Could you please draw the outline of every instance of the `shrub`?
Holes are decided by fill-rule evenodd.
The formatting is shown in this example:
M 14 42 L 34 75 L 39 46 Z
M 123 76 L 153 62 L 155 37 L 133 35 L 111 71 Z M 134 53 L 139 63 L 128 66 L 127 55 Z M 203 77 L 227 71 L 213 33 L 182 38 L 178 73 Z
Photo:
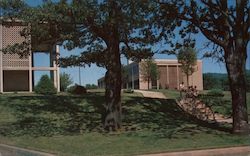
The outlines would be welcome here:
M 93 84 L 86 84 L 86 89 L 97 89 L 99 87 L 97 85 Z
M 61 73 L 63 74 L 60 74 L 60 91 L 64 92 L 65 90 L 66 92 L 67 87 L 73 83 L 73 81 L 71 77 L 70 78 L 70 74 L 65 73 Z
M 224 95 L 223 91 L 219 89 L 213 89 L 209 91 L 208 91 L 207 95 L 212 96 L 219 97 L 223 97 Z
M 134 90 L 130 89 L 126 89 L 122 91 L 125 93 L 134 93 Z
M 72 94 L 76 94 L 79 95 L 87 93 L 87 91 L 85 87 L 75 84 L 75 85 L 68 88 L 67 91 Z
M 55 88 L 53 83 L 49 77 L 47 76 L 49 75 L 43 75 L 38 83 L 35 88 L 35 92 L 39 94 L 49 95 L 51 94 L 55 94 L 57 93 L 56 88 Z
M 222 114 L 226 116 L 231 116 L 232 112 L 231 105 L 231 101 L 225 99 L 220 96 L 213 96 L 205 94 L 201 94 L 198 96 L 199 100 L 200 100 L 209 107 L 212 108 L 213 112 L 216 113 Z

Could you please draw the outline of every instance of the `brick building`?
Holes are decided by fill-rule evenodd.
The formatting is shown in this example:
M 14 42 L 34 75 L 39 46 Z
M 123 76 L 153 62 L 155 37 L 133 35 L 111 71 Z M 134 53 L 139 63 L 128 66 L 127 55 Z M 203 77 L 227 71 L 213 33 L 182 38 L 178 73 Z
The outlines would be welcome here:
M 187 86 L 187 82 L 185 74 L 182 72 L 181 68 L 181 64 L 176 60 L 160 59 L 156 59 L 155 62 L 157 64 L 159 72 L 160 72 L 160 76 L 158 80 L 154 82 L 150 82 L 149 89 L 155 88 L 170 89 L 179 89 L 179 84 L 183 82 L 185 86 Z M 127 66 L 129 78 L 128 79 L 128 83 L 123 85 L 123 88 L 142 89 L 148 89 L 148 83 L 144 80 L 143 79 L 140 70 L 141 63 L 131 62 L 133 63 L 128 64 Z M 202 67 L 202 61 L 198 59 L 196 67 L 195 65 L 195 69 L 196 69 L 194 73 L 193 74 L 189 76 L 189 85 L 192 86 L 197 86 L 198 91 L 199 90 L 203 90 L 203 86 Z M 100 88 L 104 88 L 105 84 L 103 78 L 102 78 L 98 80 L 98 85 Z

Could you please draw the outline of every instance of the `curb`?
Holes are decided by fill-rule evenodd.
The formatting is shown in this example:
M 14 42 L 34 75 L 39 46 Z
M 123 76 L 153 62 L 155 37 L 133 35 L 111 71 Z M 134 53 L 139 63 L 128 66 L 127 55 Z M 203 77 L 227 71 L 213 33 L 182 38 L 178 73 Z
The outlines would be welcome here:
M 232 147 L 226 148 L 210 149 L 198 150 L 188 151 L 176 152 L 160 153 L 156 154 L 152 154 L 138 155 L 141 156 L 250 156 L 250 146 L 244 146 L 240 147 Z

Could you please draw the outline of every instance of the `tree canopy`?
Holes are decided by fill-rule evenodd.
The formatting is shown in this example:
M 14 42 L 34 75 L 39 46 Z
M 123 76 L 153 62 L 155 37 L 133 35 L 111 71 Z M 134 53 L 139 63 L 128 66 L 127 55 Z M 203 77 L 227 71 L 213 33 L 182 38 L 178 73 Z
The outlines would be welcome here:
M 24 43 L 6 48 L 4 52 L 12 52 L 24 54 L 28 54 L 31 50 L 29 45 L 32 44 L 31 48 L 37 46 L 42 43 L 57 44 L 61 44 L 69 50 L 76 48 L 80 48 L 83 50 L 80 56 L 72 56 L 60 59 L 60 64 L 62 67 L 71 66 L 80 66 L 89 65 L 94 62 L 99 66 L 105 67 L 107 70 L 105 77 L 106 89 L 105 95 L 106 101 L 105 107 L 106 111 L 103 115 L 103 119 L 104 127 L 109 130 L 115 130 L 121 127 L 121 97 L 120 93 L 122 81 L 121 72 L 121 55 L 125 55 L 128 59 L 138 60 L 152 56 L 150 45 L 155 39 L 151 31 L 151 27 L 150 22 L 157 4 L 152 1 L 144 0 L 132 1 L 134 0 L 106 0 L 102 1 L 94 0 L 82 0 L 84 1 L 74 0 L 70 1 L 64 0 L 60 0 L 59 2 L 47 1 L 36 7 L 30 7 L 22 1 L 16 0 L 10 1 L 4 0 L 0 2 L 3 10 L 3 15 L 10 19 L 18 19 L 29 25 L 21 32 L 27 39 Z M 32 35 L 32 41 L 28 39 Z
M 210 0 L 193 0 L 187 1 L 183 0 L 177 1 L 173 0 L 167 1 L 163 0 L 159 1 L 161 12 L 166 22 L 170 17 L 175 19 L 174 25 L 180 26 L 179 33 L 183 39 L 182 45 L 186 46 L 195 41 L 191 38 L 191 34 L 200 32 L 211 42 L 207 45 L 212 45 L 213 50 L 204 54 L 205 56 L 217 58 L 220 61 L 225 62 L 228 74 L 230 90 L 232 95 L 233 121 L 233 133 L 250 133 L 248 122 L 246 98 L 246 70 L 247 48 L 250 38 L 250 5 L 249 0 L 240 0 L 234 1 L 218 0 L 214 1 Z M 179 47 L 180 43 L 176 43 L 175 47 Z
M 148 83 L 148 89 L 150 89 L 150 82 L 152 85 L 153 81 L 157 81 L 159 78 L 160 73 L 158 69 L 157 65 L 154 61 L 153 59 L 145 59 L 147 60 L 143 60 L 140 64 L 140 70 L 142 77 L 142 79 Z
M 193 74 L 196 70 L 195 65 L 196 67 L 197 61 L 197 54 L 195 50 L 196 49 L 194 49 L 190 47 L 185 47 L 187 48 L 180 49 L 177 55 L 178 62 L 182 64 L 181 68 L 184 74 L 185 72 L 187 80 L 187 84 L 189 87 L 189 79 L 188 77 Z
M 175 53 L 177 49 L 184 47 L 195 47 L 195 41 L 191 34 L 200 32 L 208 39 L 213 47 L 212 51 L 205 54 L 205 56 L 212 56 L 217 58 L 221 61 L 225 62 L 228 74 L 230 88 L 232 95 L 233 121 L 233 133 L 249 133 L 246 99 L 246 73 L 247 45 L 250 39 L 250 5 L 249 0 L 225 1 L 227 0 L 192 0 L 188 1 L 182 0 L 162 0 L 158 1 L 142 0 L 135 1 L 131 0 L 106 0 L 102 1 L 94 0 L 70 0 L 72 1 L 62 0 L 55 2 L 47 0 L 41 5 L 36 7 L 30 7 L 22 1 L 16 0 L 2 0 L 0 3 L 3 13 L 1 14 L 9 20 L 14 20 L 18 19 L 27 24 L 27 28 L 20 33 L 26 37 L 26 41 L 20 44 L 6 48 L 3 52 L 14 52 L 22 55 L 29 53 L 31 48 L 43 43 L 57 44 L 61 44 L 70 50 L 76 47 L 84 49 L 80 56 L 73 56 L 61 59 L 61 66 L 66 66 L 83 65 L 94 63 L 107 69 L 105 78 L 106 86 L 106 113 L 103 120 L 105 127 L 120 128 L 121 124 L 121 104 L 120 100 L 121 80 L 121 67 L 120 56 L 122 54 L 131 59 L 138 60 L 152 56 L 150 45 L 155 42 L 166 41 L 163 43 L 169 43 L 173 49 L 163 48 L 158 51 L 162 53 Z M 177 36 L 174 31 L 177 26 L 182 40 L 175 40 L 171 37 Z M 32 41 L 29 39 L 32 34 Z
M 72 84 L 73 84 L 73 81 L 70 75 L 71 74 L 68 74 L 64 72 L 60 74 L 60 91 L 64 91 L 62 92 L 66 91 L 67 87 Z

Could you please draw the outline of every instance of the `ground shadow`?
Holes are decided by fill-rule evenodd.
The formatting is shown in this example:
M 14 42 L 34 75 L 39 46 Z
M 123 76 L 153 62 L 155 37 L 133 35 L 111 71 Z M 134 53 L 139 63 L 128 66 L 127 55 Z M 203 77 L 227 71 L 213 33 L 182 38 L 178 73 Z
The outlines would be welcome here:
M 94 131 L 100 133 L 104 133 L 101 122 L 101 116 L 104 112 L 104 96 L 100 94 L 90 93 L 83 96 L 34 96 L 10 96 L 0 101 L 0 106 L 7 107 L 10 111 L 11 114 L 15 116 L 14 122 L 0 123 L 0 135 L 9 136 L 20 136 L 24 135 L 39 136 L 67 135 L 71 135 Z M 194 118 L 182 111 L 182 110 L 176 103 L 174 99 L 154 99 L 139 97 L 130 97 L 122 102 L 123 110 L 123 130 L 131 135 L 137 135 L 135 132 L 146 131 L 153 131 L 156 137 L 168 137 L 170 138 L 187 135 L 194 135 L 202 131 L 206 131 L 208 133 L 217 133 L 217 131 L 228 131 L 230 130 L 222 126 L 211 123 L 204 122 Z

